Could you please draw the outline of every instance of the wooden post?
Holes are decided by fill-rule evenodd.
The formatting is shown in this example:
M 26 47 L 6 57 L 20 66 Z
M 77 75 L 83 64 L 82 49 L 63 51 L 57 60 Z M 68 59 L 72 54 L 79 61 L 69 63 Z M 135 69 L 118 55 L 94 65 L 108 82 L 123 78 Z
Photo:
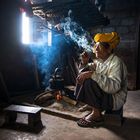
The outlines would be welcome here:
M 37 68 L 36 57 L 37 56 L 33 55 L 33 60 L 34 68 L 34 72 L 36 81 L 36 85 L 38 90 L 40 89 L 40 85 L 38 72 Z

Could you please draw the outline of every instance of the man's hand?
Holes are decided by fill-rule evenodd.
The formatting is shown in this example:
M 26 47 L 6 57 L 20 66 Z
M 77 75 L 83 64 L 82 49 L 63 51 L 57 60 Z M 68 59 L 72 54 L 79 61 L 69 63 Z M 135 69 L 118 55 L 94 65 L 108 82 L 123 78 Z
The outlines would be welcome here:
M 93 72 L 91 71 L 85 71 L 87 72 L 83 72 L 78 75 L 77 79 L 76 79 L 78 84 L 82 84 L 86 79 L 91 78 L 91 76 Z
M 83 52 L 81 55 L 81 63 L 85 65 L 88 64 L 89 60 L 89 56 L 87 52 Z

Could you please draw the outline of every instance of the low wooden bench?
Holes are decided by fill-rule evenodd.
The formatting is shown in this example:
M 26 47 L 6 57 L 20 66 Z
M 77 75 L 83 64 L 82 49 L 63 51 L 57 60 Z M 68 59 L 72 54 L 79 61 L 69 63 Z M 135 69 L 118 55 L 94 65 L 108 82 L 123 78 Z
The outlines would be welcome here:
M 36 125 L 41 124 L 42 124 L 41 117 L 40 111 L 41 113 L 41 108 L 39 107 L 34 107 L 19 105 L 11 105 L 9 106 L 4 109 L 5 115 L 5 120 L 6 124 L 8 124 L 15 123 L 17 118 L 17 113 L 21 113 L 29 115 L 28 116 L 28 125 L 30 128 L 34 128 Z

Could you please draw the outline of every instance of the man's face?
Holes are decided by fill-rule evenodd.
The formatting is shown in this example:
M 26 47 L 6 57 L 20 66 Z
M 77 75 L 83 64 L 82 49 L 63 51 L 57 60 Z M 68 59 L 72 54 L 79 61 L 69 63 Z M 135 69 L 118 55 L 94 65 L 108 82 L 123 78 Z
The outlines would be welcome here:
M 108 48 L 108 49 L 104 47 L 104 46 L 99 43 L 101 42 L 97 42 L 94 47 L 93 50 L 93 51 L 95 54 L 96 58 L 103 59 L 104 60 L 108 58 L 110 54 L 110 48 Z

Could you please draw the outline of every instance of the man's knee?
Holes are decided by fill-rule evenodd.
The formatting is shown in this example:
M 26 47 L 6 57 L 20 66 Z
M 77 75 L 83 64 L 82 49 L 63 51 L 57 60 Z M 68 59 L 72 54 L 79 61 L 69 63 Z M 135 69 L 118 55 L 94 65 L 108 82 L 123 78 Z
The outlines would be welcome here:
M 84 86 L 89 87 L 93 86 L 94 88 L 94 86 L 97 87 L 98 85 L 96 81 L 90 78 L 91 79 L 86 79 L 84 83 Z

